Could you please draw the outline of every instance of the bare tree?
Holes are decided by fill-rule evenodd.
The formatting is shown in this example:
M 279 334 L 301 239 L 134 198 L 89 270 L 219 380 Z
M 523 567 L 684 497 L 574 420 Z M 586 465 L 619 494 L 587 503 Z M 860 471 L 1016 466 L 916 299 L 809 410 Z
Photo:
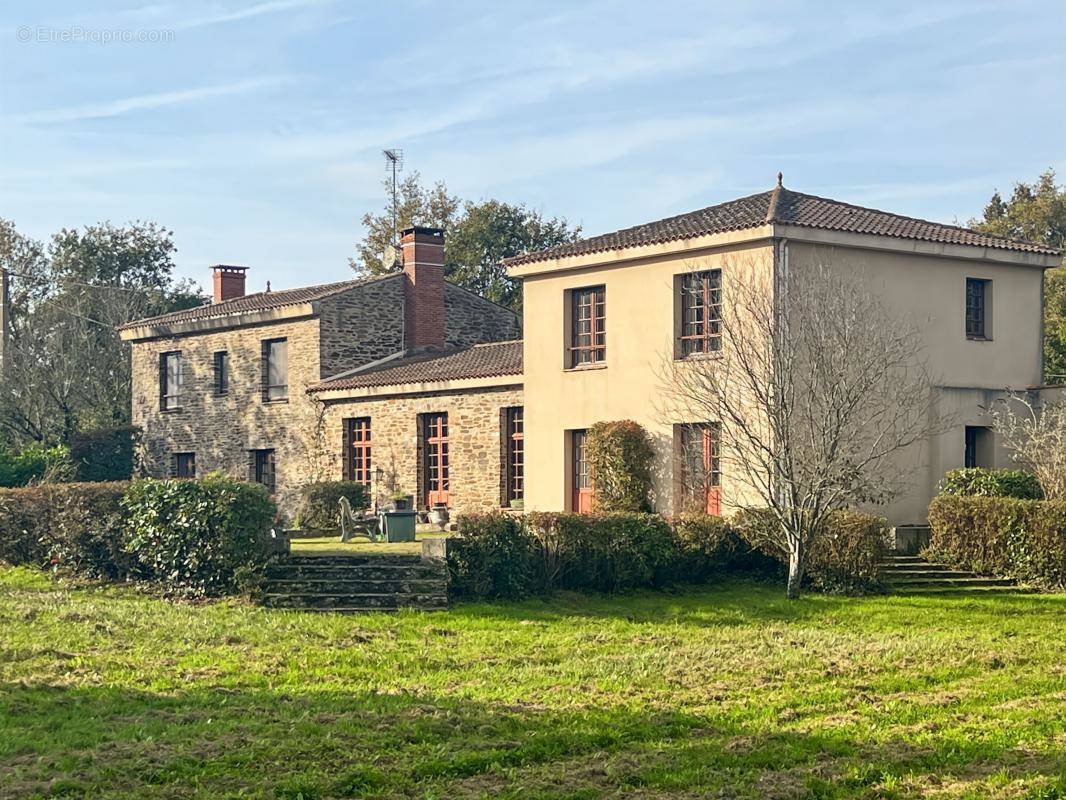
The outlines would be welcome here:
M 917 328 L 889 312 L 854 273 L 852 264 L 836 270 L 830 258 L 823 257 L 785 276 L 763 261 L 737 259 L 725 264 L 713 284 L 720 294 L 703 301 L 702 310 L 694 311 L 695 327 L 705 344 L 683 359 L 670 352 L 661 369 L 663 415 L 672 422 L 710 424 L 718 433 L 712 468 L 721 469 L 725 504 L 741 509 L 764 509 L 771 523 L 757 533 L 764 543 L 788 558 L 788 597 L 798 597 L 810 548 L 833 510 L 858 504 L 886 502 L 903 490 L 909 453 L 940 427 L 930 413 L 932 385 Z
M 1040 402 L 1023 394 L 1013 393 L 989 409 L 993 430 L 1002 437 L 1003 445 L 1013 452 L 1014 459 L 1030 470 L 1036 477 L 1047 499 L 1066 499 L 1066 401 Z

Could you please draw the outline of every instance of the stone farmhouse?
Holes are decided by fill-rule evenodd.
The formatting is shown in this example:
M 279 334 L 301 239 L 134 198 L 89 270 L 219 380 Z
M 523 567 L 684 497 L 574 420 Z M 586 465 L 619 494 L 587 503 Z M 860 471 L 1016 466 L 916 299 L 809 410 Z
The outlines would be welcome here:
M 829 250 L 834 265 L 855 269 L 894 314 L 920 320 L 928 359 L 940 381 L 930 400 L 931 411 L 959 421 L 915 450 L 908 490 L 883 512 L 893 523 L 921 523 L 941 474 L 958 466 L 1006 466 L 1009 458 L 992 434 L 984 409 L 1009 389 L 1041 392 L 1043 272 L 1061 261 L 1056 250 L 792 191 L 778 183 L 770 191 L 509 260 L 509 275 L 524 282 L 524 340 L 514 314 L 443 280 L 443 232 L 417 226 L 402 232 L 403 272 L 309 288 L 244 294 L 244 268 L 216 266 L 214 300 L 210 305 L 131 323 L 120 330 L 133 352 L 133 421 L 144 429 L 143 467 L 149 474 L 188 476 L 219 470 L 268 484 L 284 502 L 307 480 L 347 478 L 369 484 L 379 505 L 397 490 L 411 494 L 420 509 L 442 501 L 458 511 L 522 506 L 528 510 L 587 510 L 592 490 L 584 457 L 584 430 L 599 420 L 634 419 L 648 429 L 657 449 L 653 503 L 664 514 L 678 509 L 698 469 L 709 510 L 722 511 L 719 496 L 731 479 L 718 457 L 713 420 L 663 420 L 656 406 L 657 366 L 664 357 L 699 358 L 717 348 L 715 323 L 730 300 L 723 273 L 738 256 L 800 276 Z M 700 452 L 698 465 L 680 454 Z

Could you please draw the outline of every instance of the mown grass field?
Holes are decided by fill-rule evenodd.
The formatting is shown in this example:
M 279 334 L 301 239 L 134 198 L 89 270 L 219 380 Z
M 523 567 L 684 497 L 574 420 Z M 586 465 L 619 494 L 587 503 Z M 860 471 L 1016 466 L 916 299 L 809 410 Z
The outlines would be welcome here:
M 460 606 L 449 613 L 351 617 L 270 611 L 235 603 L 177 606 L 122 588 L 78 588 L 21 568 L 0 571 L 0 797 L 186 798 L 481 797 L 523 798 L 671 797 L 834 798 L 841 797 L 1066 798 L 1066 596 L 1005 595 L 845 598 L 810 596 L 789 604 L 777 588 L 737 583 L 700 591 L 619 598 L 560 597 L 550 602 Z

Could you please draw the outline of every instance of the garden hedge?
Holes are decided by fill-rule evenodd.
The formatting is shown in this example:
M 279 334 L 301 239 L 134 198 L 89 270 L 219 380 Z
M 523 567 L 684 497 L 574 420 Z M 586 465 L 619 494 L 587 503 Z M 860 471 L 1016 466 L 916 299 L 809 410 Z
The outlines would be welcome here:
M 1043 499 L 1044 495 L 1036 476 L 1031 473 L 1021 470 L 975 468 L 965 468 L 948 471 L 940 483 L 940 494 L 947 495 L 972 496 L 1010 497 L 1021 499 Z
M 143 576 L 163 585 L 173 592 L 194 596 L 213 596 L 236 593 L 245 589 L 269 558 L 269 535 L 277 512 L 265 486 L 209 474 L 204 480 L 138 480 L 131 485 L 122 502 L 127 518 L 126 549 L 135 555 Z
M 352 481 L 326 481 L 307 484 L 300 489 L 300 503 L 296 518 L 296 526 L 307 530 L 328 531 L 338 530 L 340 526 L 339 502 L 342 497 L 346 497 L 353 511 L 370 507 L 370 496 L 367 486 L 361 483 Z
M 1066 501 L 1029 500 L 1001 497 L 966 497 L 943 495 L 934 499 L 929 510 L 931 537 L 926 553 L 928 558 L 980 573 L 1012 578 L 1052 588 L 1066 587 Z
M 70 456 L 78 481 L 89 482 L 130 480 L 133 474 L 134 451 L 139 437 L 139 428 L 131 426 L 98 429 L 77 434 L 71 439 Z
M 228 594 L 244 590 L 269 556 L 269 530 L 276 512 L 263 486 L 212 476 L 201 481 L 181 480 L 53 484 L 0 490 L 0 561 L 46 567 L 88 577 L 115 580 L 130 578 L 156 583 L 169 592 L 198 596 Z
M 448 555 L 452 595 L 462 598 L 517 598 L 558 589 L 609 592 L 661 587 L 674 583 L 699 583 L 725 572 L 782 576 L 782 555 L 765 553 L 745 539 L 744 528 L 722 518 L 700 514 L 683 515 L 670 521 L 656 514 L 627 513 L 589 514 L 533 512 L 520 517 L 497 513 L 459 516 L 459 536 L 449 540 Z M 859 512 L 834 512 L 830 527 L 809 555 L 808 584 L 829 591 L 860 591 L 878 585 L 878 566 L 885 552 L 885 521 Z
M 124 548 L 124 518 L 121 501 L 128 487 L 126 482 L 53 484 L 0 490 L 0 560 L 15 564 L 29 564 L 41 567 L 50 566 L 95 578 L 120 579 L 130 574 L 134 561 Z

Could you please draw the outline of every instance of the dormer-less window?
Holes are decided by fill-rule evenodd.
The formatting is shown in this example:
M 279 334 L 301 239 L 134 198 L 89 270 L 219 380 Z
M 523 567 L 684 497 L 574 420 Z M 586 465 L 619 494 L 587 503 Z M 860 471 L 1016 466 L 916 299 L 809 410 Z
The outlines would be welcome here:
M 229 353 L 226 351 L 218 351 L 214 353 L 214 391 L 216 395 L 220 396 L 228 394 L 229 390 Z
M 183 385 L 183 365 L 180 351 L 174 351 L 160 354 L 159 370 L 160 392 L 160 408 L 164 411 L 170 411 L 179 409 L 181 405 L 181 397 Z
M 991 288 L 991 280 L 966 278 L 965 330 L 967 339 L 981 340 L 990 338 L 989 321 L 989 311 Z
M 680 284 L 680 310 L 681 316 L 680 355 L 684 357 L 699 353 L 711 353 L 721 350 L 722 274 L 720 268 L 683 275 Z
M 288 399 L 288 373 L 287 340 L 282 338 L 263 341 L 263 399 L 267 402 L 281 401 Z
M 571 331 L 568 364 L 571 368 L 603 363 L 606 359 L 606 332 L 605 287 L 601 286 L 575 289 L 570 292 Z

